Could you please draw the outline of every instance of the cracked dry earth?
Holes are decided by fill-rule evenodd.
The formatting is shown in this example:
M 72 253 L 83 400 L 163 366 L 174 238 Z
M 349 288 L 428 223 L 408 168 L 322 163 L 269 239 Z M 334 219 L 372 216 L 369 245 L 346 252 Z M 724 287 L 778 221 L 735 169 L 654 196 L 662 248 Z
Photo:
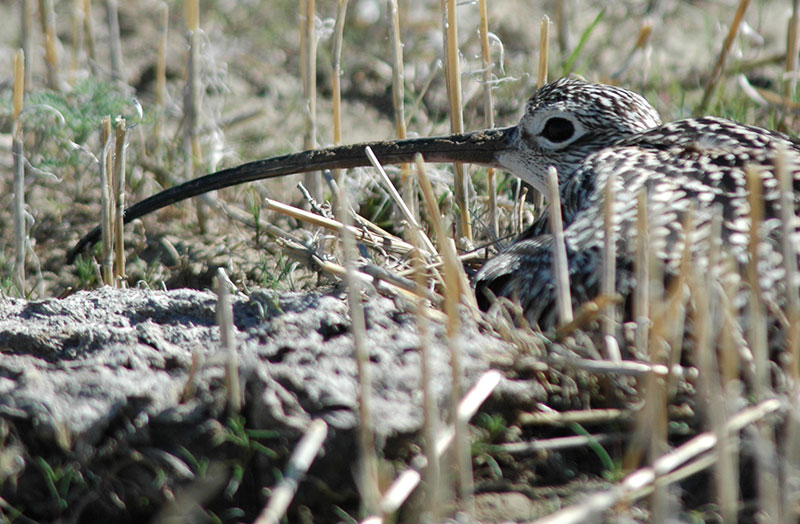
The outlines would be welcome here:
M 296 441 L 312 418 L 323 418 L 330 427 L 323 451 L 312 467 L 309 480 L 301 484 L 296 505 L 306 505 L 322 521 L 331 521 L 331 504 L 357 509 L 358 499 L 353 477 L 357 415 L 357 379 L 347 302 L 341 292 L 292 294 L 261 292 L 233 297 L 236 348 L 245 403 L 242 414 L 249 427 L 271 432 L 263 443 L 273 454 L 255 453 L 230 439 L 233 425 L 226 411 L 223 356 L 219 347 L 215 294 L 191 290 L 159 291 L 104 288 L 59 299 L 32 301 L 5 299 L 0 302 L 0 427 L 4 444 L 0 449 L 0 463 L 7 478 L 0 495 L 35 522 L 55 519 L 133 522 L 151 518 L 180 499 L 180 493 L 201 484 L 210 511 L 236 505 L 252 520 L 267 499 L 261 488 L 273 485 Z M 408 304 L 372 293 L 366 300 L 367 338 L 370 344 L 375 432 L 387 460 L 406 457 L 414 450 L 410 436 L 418 433 L 421 426 L 419 331 Z M 493 358 L 505 358 L 514 350 L 466 323 L 460 338 L 467 384 L 472 384 Z M 432 323 L 434 393 L 443 407 L 451 375 L 443 325 Z M 531 389 L 505 381 L 496 395 L 515 398 L 514 405 L 530 401 Z M 226 497 L 234 464 L 244 465 L 237 491 Z M 193 379 L 194 392 L 184 399 L 193 358 L 202 363 Z M 58 497 L 48 488 L 47 478 L 54 478 Z

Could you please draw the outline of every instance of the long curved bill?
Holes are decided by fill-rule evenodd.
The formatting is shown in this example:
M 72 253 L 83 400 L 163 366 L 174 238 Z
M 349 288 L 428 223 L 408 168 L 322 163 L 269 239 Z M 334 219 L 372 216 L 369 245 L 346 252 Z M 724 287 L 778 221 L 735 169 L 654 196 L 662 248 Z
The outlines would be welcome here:
M 158 193 L 127 208 L 124 214 L 124 224 L 172 204 L 212 191 L 248 182 L 294 174 L 329 169 L 343 169 L 371 166 L 364 149 L 369 146 L 382 164 L 412 163 L 415 154 L 421 154 L 426 162 L 441 162 L 472 163 L 499 168 L 496 158 L 498 153 L 510 148 L 516 127 L 508 127 L 447 136 L 354 144 L 307 151 L 256 161 L 220 171 L 191 180 Z M 98 241 L 101 233 L 99 225 L 82 237 L 67 255 L 67 263 L 72 263 L 77 255 Z

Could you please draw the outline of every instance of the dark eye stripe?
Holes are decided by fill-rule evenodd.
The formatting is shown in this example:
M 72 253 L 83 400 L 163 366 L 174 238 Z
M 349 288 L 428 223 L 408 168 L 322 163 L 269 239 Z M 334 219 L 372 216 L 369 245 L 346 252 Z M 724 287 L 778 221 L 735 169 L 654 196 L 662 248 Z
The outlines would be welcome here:
M 547 121 L 541 133 L 542 136 L 554 143 L 564 142 L 573 136 L 575 132 L 575 128 L 572 122 L 564 118 L 558 117 L 553 117 Z

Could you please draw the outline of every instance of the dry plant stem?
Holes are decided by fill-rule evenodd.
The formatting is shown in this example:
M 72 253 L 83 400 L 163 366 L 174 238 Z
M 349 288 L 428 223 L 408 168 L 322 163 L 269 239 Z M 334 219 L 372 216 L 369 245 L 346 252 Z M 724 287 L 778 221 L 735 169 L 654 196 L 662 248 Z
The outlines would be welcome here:
M 74 85 L 79 64 L 79 58 L 82 46 L 83 37 L 82 33 L 84 25 L 83 18 L 82 0 L 73 0 L 72 11 L 72 49 L 69 72 L 69 81 L 70 85 Z
M 331 87 L 332 91 L 331 97 L 332 101 L 333 127 L 333 145 L 339 145 L 342 139 L 341 124 L 341 58 L 343 42 L 343 36 L 348 0 L 338 0 L 337 14 L 335 24 L 333 37 Z M 341 183 L 341 171 L 337 169 L 332 171 L 334 179 L 337 183 Z
M 423 160 L 419 154 L 415 159 L 420 186 L 430 216 L 430 222 L 432 226 L 443 255 L 449 247 L 443 239 L 448 237 L 447 232 L 442 221 L 435 195 L 429 179 L 426 173 Z M 444 262 L 445 268 L 450 262 L 449 258 L 445 258 Z
M 760 228 L 764 218 L 761 173 L 755 168 L 750 165 L 746 168 L 750 210 L 749 260 L 747 266 L 747 278 L 750 290 L 750 296 L 748 301 L 749 317 L 748 341 L 754 358 L 755 368 L 755 376 L 754 393 L 757 400 L 765 400 L 771 393 L 766 326 L 767 320 L 758 277 L 758 247 L 761 242 Z M 756 455 L 756 473 L 758 480 L 758 494 L 760 510 L 771 516 L 771 522 L 779 522 L 778 485 L 777 473 L 775 469 L 775 442 L 772 428 L 765 424 L 757 424 L 757 445 L 759 449 Z
M 431 86 L 434 80 L 438 77 L 439 71 L 442 67 L 442 60 L 435 59 L 431 65 L 431 70 L 423 83 L 422 87 L 413 102 L 412 107 L 408 114 L 406 121 L 407 127 L 416 114 L 424 98 Z
M 747 279 L 750 297 L 748 301 L 749 317 L 748 341 L 753 354 L 756 372 L 756 382 L 754 386 L 756 398 L 761 401 L 770 394 L 769 387 L 769 363 L 768 358 L 765 307 L 762 298 L 758 275 L 758 247 L 761 242 L 760 227 L 764 219 L 761 176 L 758 170 L 750 166 L 746 169 L 747 177 L 747 188 L 749 193 L 750 215 L 749 258 L 747 266 Z
M 157 162 L 159 161 L 163 144 L 163 121 L 166 102 L 167 91 L 166 84 L 166 60 L 168 40 L 169 22 L 169 6 L 164 2 L 160 2 L 158 6 L 159 28 L 159 34 L 156 67 L 156 87 L 155 91 L 156 99 L 156 118 L 154 124 L 154 156 Z M 166 181 L 159 178 L 158 180 L 163 186 Z
M 627 71 L 640 50 L 644 49 L 648 42 L 652 33 L 652 22 L 646 19 L 641 23 L 639 34 L 636 42 L 631 50 L 623 61 L 622 65 L 618 69 L 612 73 L 611 78 L 613 80 L 619 79 Z
M 228 395 L 228 410 L 234 415 L 240 412 L 242 403 L 240 383 L 238 373 L 238 365 L 233 324 L 233 312 L 230 294 L 231 281 L 223 268 L 218 268 L 215 283 L 217 298 L 216 315 L 220 330 L 220 345 L 225 357 L 225 382 Z
M 792 74 L 797 72 L 797 65 L 798 49 L 800 49 L 800 37 L 798 34 L 800 31 L 800 0 L 792 0 L 792 14 L 788 22 L 787 39 L 786 65 L 785 69 L 790 78 L 784 82 L 784 97 L 790 100 L 797 84 L 797 77 Z
M 339 145 L 342 139 L 341 126 L 341 61 L 343 37 L 344 26 L 348 3 L 348 0 L 338 0 L 337 14 L 336 19 L 333 38 L 332 63 L 333 74 L 331 79 L 332 83 L 333 128 L 333 145 Z
M 708 275 L 704 277 L 699 267 L 695 268 L 694 289 L 696 319 L 695 323 L 700 384 L 700 399 L 710 422 L 710 426 L 717 436 L 719 452 L 715 467 L 715 484 L 718 502 L 724 522 L 736 523 L 738 510 L 739 490 L 737 478 L 738 464 L 738 452 L 737 439 L 729 438 L 724 428 L 727 421 L 730 407 L 733 403 L 722 391 L 722 376 L 715 357 L 716 348 L 713 342 L 713 332 L 710 320 L 718 317 L 718 301 L 710 301 L 715 294 L 711 288 L 720 280 L 718 275 L 721 244 L 722 215 L 718 212 L 713 215 L 711 226 L 711 234 L 708 240 L 709 266 Z M 702 289 L 704 281 L 707 289 Z
M 750 2 L 749 0 L 740 0 L 734 17 L 711 75 L 708 80 L 700 103 L 695 111 L 696 114 L 703 114 L 707 108 L 712 95 L 725 67 L 725 63 L 731 47 L 738 33 L 739 26 L 748 7 Z
M 469 307 L 473 319 L 477 320 L 479 317 L 477 301 L 470 284 L 470 280 L 463 267 L 457 254 L 457 249 L 454 238 L 448 238 L 448 243 L 451 245 L 446 256 L 452 259 L 451 265 L 455 268 L 459 283 L 459 288 L 463 302 Z
M 342 245 L 346 268 L 345 279 L 347 286 L 351 317 L 351 329 L 354 345 L 354 354 L 357 364 L 359 380 L 359 424 L 358 435 L 360 480 L 359 485 L 366 512 L 370 515 L 380 515 L 380 492 L 378 484 L 378 460 L 375 449 L 375 441 L 372 429 L 371 386 L 369 353 L 367 348 L 365 319 L 361 298 L 361 280 L 357 277 L 356 264 L 357 254 L 355 240 L 351 232 L 351 216 L 349 212 L 350 207 L 344 192 L 340 188 L 336 199 L 337 205 L 337 213 L 344 226 L 341 233 Z
M 25 211 L 24 184 L 24 163 L 22 133 L 17 132 L 12 140 L 12 149 L 14 176 L 15 248 L 16 255 L 15 262 L 14 280 L 20 296 L 26 297 L 26 272 L 25 267 L 26 243 Z
M 751 86 L 756 92 L 758 96 L 768 104 L 776 106 L 781 109 L 787 111 L 796 111 L 800 110 L 800 103 L 794 101 L 770 90 L 764 89 L 759 87 Z
M 181 403 L 188 401 L 193 397 L 196 391 L 196 382 L 197 374 L 202 367 L 205 359 L 199 350 L 196 349 L 192 351 L 192 357 L 185 384 L 181 391 L 180 400 Z
M 327 436 L 327 425 L 322 419 L 315 419 L 310 424 L 303 436 L 294 449 L 290 458 L 285 472 L 280 482 L 272 489 L 270 499 L 267 505 L 262 511 L 254 522 L 256 524 L 278 524 L 284 516 L 301 481 L 319 452 Z
M 493 66 L 491 59 L 491 50 L 489 42 L 488 15 L 487 0 L 479 0 L 480 20 L 480 30 L 482 65 L 483 71 L 482 75 L 483 87 L 484 117 L 484 122 L 487 129 L 494 127 L 494 113 L 492 92 Z M 499 231 L 497 203 L 496 173 L 494 168 L 487 168 L 487 187 L 489 201 L 490 231 L 493 238 L 499 238 Z
M 648 255 L 649 259 L 648 267 L 650 278 L 649 291 L 650 299 L 649 308 L 652 317 L 656 319 L 651 330 L 650 337 L 651 341 L 659 340 L 666 344 L 669 349 L 669 364 L 671 369 L 681 361 L 687 311 L 687 299 L 683 289 L 691 283 L 693 266 L 692 261 L 692 243 L 688 241 L 684 245 L 678 277 L 669 290 L 665 289 L 664 270 L 663 263 L 655 254 L 651 248 Z M 694 208 L 691 204 L 685 213 L 683 224 L 684 237 L 690 240 L 694 226 Z M 674 376 L 669 376 L 669 389 L 672 394 L 677 384 Z
M 792 225 L 797 221 L 793 209 L 794 193 L 792 187 L 792 180 L 786 165 L 786 150 L 778 149 L 775 164 L 775 173 L 781 185 L 781 209 L 783 245 L 783 256 L 786 273 L 785 282 L 788 306 L 786 314 L 788 319 L 786 347 L 790 355 L 788 374 L 793 381 L 792 395 L 796 397 L 800 388 L 800 298 L 797 283 L 798 274 L 797 259 L 797 250 L 791 239 L 795 229 Z M 800 462 L 800 450 L 797 443 L 800 438 L 800 416 L 797 409 L 790 409 L 788 416 L 783 441 L 783 453 L 789 466 L 789 471 L 798 471 Z M 784 516 L 791 515 L 791 509 L 784 504 Z
M 423 299 L 419 298 L 415 302 L 415 309 L 420 342 L 421 384 L 423 395 L 423 422 L 424 452 L 427 460 L 428 466 L 425 472 L 425 479 L 427 490 L 425 497 L 426 508 L 433 521 L 438 521 L 439 514 L 440 465 L 436 451 L 436 436 L 438 432 L 439 418 L 435 397 L 432 391 L 433 385 L 430 364 L 431 360 L 429 340 L 429 329 L 428 320 L 425 314 L 427 308 Z M 424 261 L 419 250 L 412 252 L 412 260 L 417 288 L 417 293 L 422 297 L 427 290 L 428 279 Z M 417 234 L 412 234 L 412 240 L 422 238 Z
M 447 329 L 448 345 L 451 361 L 451 415 L 455 430 L 455 444 L 456 464 L 459 480 L 459 495 L 465 510 L 469 513 L 473 514 L 473 483 L 470 458 L 465 425 L 461 423 L 456 415 L 462 390 L 462 360 L 459 342 L 460 322 L 458 305 L 462 281 L 457 273 L 464 268 L 458 263 L 453 244 L 449 240 L 449 236 L 441 222 L 441 217 L 431 184 L 426 174 L 421 156 L 417 155 L 416 160 L 418 177 L 430 218 L 437 236 L 440 252 L 444 258 L 445 300 L 445 310 L 447 317 Z M 464 292 L 469 293 L 467 288 Z
M 118 11 L 118 5 L 117 0 L 106 0 L 106 7 L 107 21 L 109 33 L 109 39 L 112 79 L 116 82 L 124 82 L 121 44 Z
M 25 57 L 24 50 L 20 49 L 13 56 L 13 80 L 12 149 L 14 181 L 15 250 L 16 252 L 14 278 L 20 297 L 26 297 L 25 285 L 26 273 L 25 268 L 26 240 L 25 213 L 25 203 L 24 192 L 25 188 L 23 146 L 23 134 L 21 122 L 19 117 L 23 108 L 25 81 Z
M 577 369 L 590 372 L 597 373 L 617 374 L 626 376 L 643 377 L 651 374 L 666 377 L 679 377 L 688 380 L 695 380 L 698 371 L 694 368 L 684 368 L 676 364 L 669 365 L 626 360 L 619 362 L 613 362 L 605 360 L 577 359 L 579 360 L 569 361 L 569 365 Z
M 759 513 L 765 517 L 765 522 L 787 522 L 783 519 L 782 508 L 788 506 L 786 490 L 781 478 L 781 465 L 784 460 L 777 455 L 775 435 L 775 429 L 767 420 L 757 420 L 750 433 L 754 444 L 756 463 L 755 471 L 758 494 L 758 501 Z
M 405 119 L 404 96 L 404 73 L 403 48 L 400 33 L 400 20 L 397 0 L 387 0 L 390 22 L 390 38 L 392 50 L 392 96 L 396 133 L 398 139 L 405 139 L 407 135 Z M 407 164 L 401 164 L 401 175 L 403 198 L 413 217 L 419 220 L 419 211 L 414 181 Z
M 518 424 L 526 426 L 564 426 L 575 423 L 583 425 L 594 424 L 622 423 L 629 422 L 632 417 L 631 413 L 628 410 L 616 409 L 588 409 L 590 410 L 556 411 L 547 411 L 527 413 L 521 413 L 516 420 Z
M 544 15 L 541 20 L 540 27 L 539 53 L 537 77 L 537 90 L 547 83 L 548 79 L 549 42 L 549 28 L 550 20 L 548 16 Z M 534 189 L 534 207 L 538 215 L 543 208 L 544 204 L 544 195 L 538 191 Z
M 60 90 L 60 84 L 58 50 L 59 44 L 55 24 L 55 13 L 53 5 L 53 0 L 39 0 L 40 23 L 45 37 L 45 60 L 47 68 L 47 81 L 48 87 L 54 90 Z
M 645 405 L 643 409 L 644 416 L 639 420 L 645 423 L 646 427 L 637 428 L 634 432 L 637 436 L 641 435 L 647 442 L 647 448 L 648 463 L 652 464 L 665 452 L 669 449 L 667 442 L 667 427 L 668 423 L 667 402 L 667 378 L 651 372 L 645 379 Z M 664 479 L 657 476 L 653 483 L 653 491 L 650 500 L 653 522 L 665 522 L 668 514 L 668 500 L 667 485 Z M 661 360 L 659 354 L 660 345 L 657 340 L 650 340 L 650 361 L 658 364 Z
M 693 460 L 700 458 L 705 454 L 714 451 L 718 443 L 714 432 L 704 432 L 670 452 L 658 458 L 652 466 L 640 469 L 628 475 L 618 484 L 607 491 L 591 495 L 578 504 L 570 506 L 534 522 L 538 524 L 577 524 L 596 521 L 598 516 L 619 503 L 628 503 L 648 493 L 657 477 L 664 477 L 670 480 L 680 480 L 668 475 Z M 743 410 L 732 417 L 725 425 L 725 430 L 729 436 L 733 436 L 746 427 L 781 409 L 782 405 L 778 399 L 768 399 L 752 407 Z M 713 460 L 705 461 L 705 466 L 712 466 Z
M 524 219 L 525 203 L 527 200 L 528 187 L 521 187 L 521 179 L 517 179 L 517 189 L 522 191 L 516 191 L 514 206 L 514 222 L 516 226 L 516 234 L 519 235 L 524 231 Z
M 24 54 L 24 84 L 25 88 L 30 89 L 32 78 L 30 63 L 30 59 L 32 50 L 32 42 L 33 18 L 31 8 L 31 0 L 21 0 L 20 5 L 21 10 L 20 17 L 20 25 L 21 29 L 20 36 L 20 47 Z
M 412 227 L 413 234 L 419 235 L 419 238 L 422 243 L 422 247 L 426 252 L 429 257 L 435 256 L 437 252 L 435 248 L 430 240 L 421 228 L 417 218 L 418 214 L 408 207 L 406 202 L 401 196 L 388 176 L 370 147 L 367 145 L 366 153 L 370 161 L 379 174 L 380 180 L 392 199 L 400 210 L 404 218 Z
M 281 203 L 273 200 L 265 199 L 265 204 L 268 210 L 272 210 L 280 213 L 333 231 L 340 232 L 345 228 L 349 229 L 353 235 L 357 235 L 363 238 L 363 232 L 353 226 L 347 227 L 340 222 L 323 217 L 298 208 Z M 405 254 L 413 250 L 413 246 L 395 237 L 390 237 L 387 239 L 380 239 L 385 241 L 376 244 L 389 251 Z
M 794 192 L 792 186 L 793 182 L 786 163 L 787 153 L 785 149 L 781 148 L 777 151 L 775 163 L 775 173 L 781 185 L 781 210 L 783 259 L 786 273 L 785 280 L 788 307 L 787 314 L 789 325 L 787 331 L 787 346 L 790 356 L 790 365 L 789 374 L 794 380 L 796 387 L 800 382 L 800 289 L 798 289 L 798 267 L 797 263 L 798 252 L 797 247 L 792 241 L 795 223 L 797 218 L 793 210 Z
M 425 171 L 423 159 L 420 155 L 416 155 L 415 160 L 418 178 L 430 219 L 439 244 L 439 252 L 443 260 L 445 272 L 450 271 L 457 275 L 458 291 L 463 300 L 473 312 L 477 310 L 477 301 L 471 287 L 456 249 L 454 240 L 449 236 L 442 220 L 441 216 L 431 183 Z
M 499 451 L 513 455 L 530 455 L 576 448 L 587 447 L 594 444 L 602 444 L 612 442 L 616 442 L 624 440 L 628 435 L 624 433 L 608 433 L 604 434 L 594 434 L 587 436 L 582 435 L 566 437 L 557 437 L 524 442 L 518 442 L 506 443 L 493 446 Z
M 87 54 L 89 59 L 89 64 L 93 74 L 96 72 L 96 59 L 95 42 L 92 18 L 91 15 L 91 0 L 83 0 L 83 10 L 84 14 L 83 18 L 84 26 L 84 34 L 86 41 Z
M 462 97 L 458 43 L 456 0 L 441 0 L 441 5 L 443 17 L 443 40 L 445 52 L 445 73 L 450 113 L 451 129 L 452 133 L 462 133 L 464 126 L 463 122 Z M 455 182 L 454 195 L 459 211 L 460 220 L 457 229 L 457 237 L 466 239 L 468 244 L 472 244 L 472 235 L 467 173 L 465 167 L 461 164 L 454 164 Z
M 724 279 L 726 274 L 736 272 L 736 270 L 731 269 L 732 263 L 729 259 L 722 258 L 720 266 L 720 277 L 722 281 L 722 289 L 720 295 L 720 304 L 719 309 L 721 317 L 721 327 L 719 341 L 719 355 L 720 377 L 725 394 L 733 397 L 740 394 L 741 384 L 740 361 L 739 348 L 735 339 L 735 332 L 741 331 L 735 320 L 738 314 L 731 298 L 739 292 L 738 285 L 730 279 Z
M 553 273 L 556 285 L 556 299 L 559 318 L 559 324 L 563 325 L 572 322 L 573 318 L 572 304 L 569 283 L 569 273 L 563 227 L 557 169 L 551 165 L 548 170 L 548 181 L 550 193 L 549 197 L 550 203 L 550 213 L 549 218 L 553 244 L 552 258 L 553 264 Z
M 458 405 L 462 390 L 463 367 L 460 342 L 459 338 L 461 325 L 458 308 L 459 277 L 452 261 L 445 264 L 445 310 L 447 317 L 448 348 L 450 355 L 451 377 L 451 409 L 455 431 L 455 444 L 454 449 L 458 478 L 459 498 L 463 508 L 468 514 L 474 514 L 474 485 L 470 452 L 466 423 L 459 415 Z M 449 259 L 455 244 L 447 238 L 444 243 L 451 246 L 445 256 Z M 448 292 L 449 288 L 456 291 Z
M 185 12 L 187 27 L 188 50 L 187 57 L 187 76 L 184 97 L 184 176 L 186 180 L 192 179 L 199 170 L 199 166 L 202 155 L 198 138 L 199 130 L 200 93 L 199 64 L 199 0 L 185 0 Z M 207 215 L 202 203 L 197 204 L 197 217 L 200 230 L 204 232 L 206 229 Z
M 316 117 L 317 37 L 315 29 L 315 0 L 303 0 L 300 4 L 301 13 L 300 18 L 301 22 L 302 82 L 305 105 L 305 126 L 304 145 L 305 149 L 316 149 Z M 316 201 L 321 202 L 323 198 L 322 176 L 317 172 L 309 172 L 304 175 L 304 184 Z
M 637 203 L 637 230 L 635 268 L 636 280 L 639 284 L 634 291 L 633 302 L 634 319 L 636 323 L 635 346 L 639 355 L 645 355 L 650 324 L 649 311 L 649 269 L 650 265 L 649 258 L 650 249 L 647 204 L 647 188 L 643 186 L 638 196 Z
M 408 300 L 415 300 L 420 297 L 416 292 L 416 286 L 402 286 L 390 281 L 382 280 L 378 280 L 372 275 L 366 272 L 357 272 L 356 275 L 365 285 L 373 285 L 378 292 L 391 297 L 400 296 Z M 279 245 L 287 250 L 291 256 L 292 251 L 301 252 L 307 255 L 311 254 L 315 267 L 339 279 L 343 279 L 346 274 L 346 270 L 343 266 L 323 260 L 319 255 L 312 254 L 310 248 L 301 244 L 279 239 Z M 446 316 L 437 309 L 428 308 L 424 311 L 427 317 L 438 322 L 442 322 L 446 320 Z
M 115 206 L 114 227 L 115 264 L 114 279 L 117 286 L 125 287 L 124 219 L 125 199 L 125 170 L 126 160 L 125 156 L 126 124 L 125 119 L 117 119 L 115 131 L 115 144 L 113 186 Z
M 550 20 L 548 16 L 544 15 L 541 20 L 540 27 L 539 56 L 538 64 L 537 89 L 542 87 L 548 80 L 548 66 L 549 44 L 549 28 Z
M 569 53 L 570 43 L 570 37 L 566 11 L 567 9 L 568 0 L 555 0 L 555 13 L 557 32 L 557 40 L 559 45 L 559 49 L 562 57 L 567 57 Z
M 100 162 L 101 172 L 101 199 L 102 257 L 101 261 L 103 280 L 104 285 L 113 285 L 114 281 L 113 264 L 113 225 L 112 221 L 113 197 L 110 179 L 113 171 L 113 158 L 111 154 L 112 140 L 112 127 L 110 117 L 104 117 L 102 121 L 102 139 L 103 149 Z
M 612 296 L 616 290 L 616 233 L 614 227 L 615 220 L 616 176 L 613 172 L 606 181 L 606 188 L 604 212 L 604 231 L 603 270 L 601 281 L 601 294 Z M 621 361 L 621 356 L 616 337 L 616 306 L 613 302 L 605 308 L 602 324 L 604 339 L 605 358 L 614 361 Z
M 426 456 L 418 456 L 411 460 L 411 466 L 399 475 L 386 491 L 381 501 L 381 506 L 385 514 L 392 514 L 397 510 L 418 485 L 421 477 L 419 472 L 429 466 Z M 466 421 L 470 420 L 500 382 L 502 376 L 495 369 L 485 372 L 459 403 L 457 411 L 459 417 Z M 438 460 L 442 457 L 454 440 L 455 432 L 452 424 L 439 432 L 435 444 L 435 453 Z M 382 522 L 377 519 L 366 519 L 361 524 Z

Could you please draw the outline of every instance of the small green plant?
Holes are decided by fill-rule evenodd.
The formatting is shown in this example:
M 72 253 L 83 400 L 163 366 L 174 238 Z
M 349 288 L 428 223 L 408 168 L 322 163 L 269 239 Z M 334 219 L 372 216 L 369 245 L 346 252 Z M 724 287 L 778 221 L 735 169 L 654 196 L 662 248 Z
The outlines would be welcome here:
M 576 61 L 597 25 L 601 22 L 605 15 L 605 9 L 602 9 L 588 27 L 584 31 L 581 35 L 577 45 L 562 66 L 561 76 L 565 77 L 572 73 Z
M 255 241 L 256 247 L 261 247 L 261 236 L 262 232 L 260 222 L 261 212 L 262 208 L 260 196 L 256 190 L 252 189 L 249 193 L 250 196 L 247 200 L 247 207 L 252 217 L 255 230 Z
M 598 441 L 587 431 L 579 424 L 572 423 L 568 426 L 574 433 L 588 438 L 589 442 L 588 446 L 600 460 L 604 469 L 603 473 L 603 477 L 610 482 L 616 482 L 622 479 L 623 475 L 621 461 L 614 461 L 608 453 Z
M 210 461 L 207 457 L 196 457 L 190 450 L 180 445 L 178 449 L 180 454 L 197 475 L 202 477 L 207 473 Z
M 2 276 L 0 279 L 0 294 L 8 296 L 22 296 L 16 284 L 11 276 Z
M 83 488 L 86 484 L 85 480 L 79 470 L 72 464 L 52 466 L 42 457 L 38 457 L 36 462 L 41 471 L 46 485 L 51 495 L 57 502 L 59 508 L 63 510 L 68 507 L 68 502 L 67 498 L 71 488 L 75 487 L 79 489 Z
M 239 448 L 242 454 L 239 459 L 232 463 L 232 476 L 224 491 L 227 498 L 232 498 L 241 484 L 247 467 L 257 453 L 271 460 L 277 459 L 279 454 L 263 444 L 258 440 L 269 439 L 275 439 L 280 436 L 279 432 L 271 430 L 246 429 L 246 419 L 242 416 L 228 418 L 227 425 L 226 441 Z
M 490 442 L 496 442 L 503 439 L 508 429 L 508 425 L 503 415 L 499 413 L 489 414 L 491 413 L 479 413 L 476 418 L 477 423 L 476 425 L 488 431 L 488 436 L 487 440 Z
M 261 254 L 259 267 L 260 275 L 260 283 L 263 288 L 274 290 L 295 290 L 295 285 L 292 278 L 292 274 L 297 265 L 297 262 L 288 258 L 284 254 L 279 254 L 277 263 L 271 258 Z
M 82 289 L 93 287 L 97 282 L 97 274 L 95 270 L 95 266 L 94 259 L 89 256 L 79 255 L 76 259 L 75 266 L 79 282 L 79 287 Z
M 276 452 L 260 443 L 258 440 L 271 439 L 275 439 L 281 436 L 279 432 L 272 430 L 249 429 L 245 427 L 246 421 L 244 416 L 230 417 L 227 422 L 227 428 L 226 441 L 244 449 L 263 454 L 268 458 L 275 459 L 279 456 Z

